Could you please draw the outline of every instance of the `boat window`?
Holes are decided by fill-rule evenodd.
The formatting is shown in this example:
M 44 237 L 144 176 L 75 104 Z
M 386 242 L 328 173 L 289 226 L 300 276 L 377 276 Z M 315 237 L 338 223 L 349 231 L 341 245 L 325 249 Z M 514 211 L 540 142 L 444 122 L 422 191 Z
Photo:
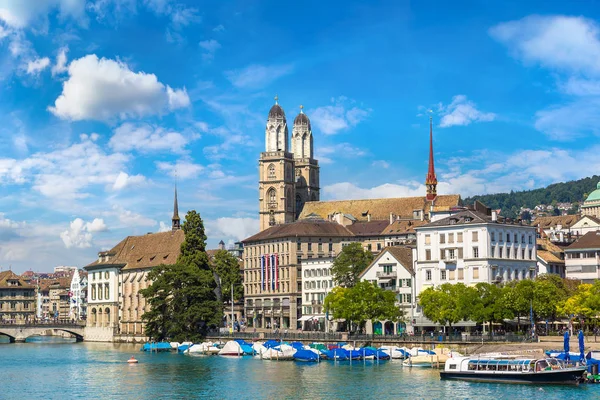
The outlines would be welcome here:
M 468 370 L 471 371 L 472 371 L 476 370 L 477 364 L 476 362 L 469 362 L 468 366 Z
M 457 369 L 457 365 L 455 364 L 450 364 L 449 367 L 450 370 L 455 370 Z

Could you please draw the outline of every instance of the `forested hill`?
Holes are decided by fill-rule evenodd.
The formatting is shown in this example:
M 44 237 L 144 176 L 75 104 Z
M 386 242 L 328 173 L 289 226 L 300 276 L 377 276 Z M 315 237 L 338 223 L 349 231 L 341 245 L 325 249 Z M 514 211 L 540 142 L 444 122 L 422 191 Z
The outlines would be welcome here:
M 476 199 L 492 209 L 502 209 L 502 215 L 509 216 L 517 215 L 521 207 L 533 208 L 537 205 L 542 204 L 552 204 L 553 201 L 558 202 L 580 203 L 584 201 L 588 194 L 595 189 L 600 177 L 593 174 L 593 176 L 579 180 L 553 184 L 543 188 L 525 191 L 484 195 L 480 195 L 469 197 L 464 199 L 464 204 L 472 204 Z

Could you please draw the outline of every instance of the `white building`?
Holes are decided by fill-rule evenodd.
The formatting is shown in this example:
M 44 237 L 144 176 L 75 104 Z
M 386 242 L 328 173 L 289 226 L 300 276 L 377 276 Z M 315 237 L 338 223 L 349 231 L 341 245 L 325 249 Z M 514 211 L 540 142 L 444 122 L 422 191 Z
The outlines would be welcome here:
M 331 256 L 326 258 L 308 259 L 301 260 L 302 276 L 302 316 L 298 321 L 302 323 L 303 330 L 319 330 L 324 331 L 326 328 L 326 316 L 324 310 L 324 300 L 327 295 L 332 289 L 334 285 L 331 269 L 334 260 Z
M 88 314 L 87 318 L 85 338 L 89 341 L 113 341 L 115 335 L 118 331 L 119 317 L 119 275 L 123 264 L 113 264 L 110 260 L 114 255 L 108 251 L 99 253 L 98 263 L 95 265 L 88 265 L 85 268 L 88 273 L 88 299 L 87 310 Z
M 566 277 L 580 280 L 584 283 L 594 283 L 595 280 L 600 279 L 600 231 L 596 231 L 587 233 L 565 249 Z
M 570 230 L 570 234 L 576 236 L 582 236 L 589 232 L 594 232 L 600 230 L 600 218 L 590 215 L 583 215 L 577 222 L 571 226 Z
M 482 207 L 478 206 L 479 210 L 464 210 L 445 218 L 417 228 L 416 292 L 417 296 L 423 290 L 446 283 L 463 283 L 467 285 L 473 285 L 480 282 L 497 283 L 508 281 L 534 278 L 536 273 L 536 233 L 534 227 L 499 220 L 494 213 L 481 212 Z
M 86 318 L 87 280 L 87 274 L 80 274 L 79 270 L 76 269 L 73 274 L 70 287 L 70 318 L 76 320 L 81 320 Z
M 406 324 L 401 322 L 383 321 L 372 324 L 367 323 L 367 334 L 393 334 L 414 333 L 412 323 L 414 315 L 415 284 L 413 262 L 413 254 L 416 250 L 410 247 L 404 246 L 385 247 L 366 269 L 359 275 L 359 279 L 372 282 L 385 290 L 393 291 L 396 295 L 398 307 L 402 310 L 405 320 L 410 321 Z

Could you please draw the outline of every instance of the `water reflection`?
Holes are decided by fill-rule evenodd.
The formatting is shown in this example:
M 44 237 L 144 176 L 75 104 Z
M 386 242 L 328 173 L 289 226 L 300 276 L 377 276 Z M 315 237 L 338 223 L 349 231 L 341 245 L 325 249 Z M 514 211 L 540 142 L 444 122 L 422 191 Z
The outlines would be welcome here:
M 441 381 L 437 370 L 404 367 L 398 361 L 376 362 L 331 363 L 326 361 L 316 364 L 259 360 L 251 357 L 234 358 L 139 352 L 139 346 L 98 343 L 56 343 L 53 337 L 49 343 L 41 342 L 8 344 L 0 347 L 0 371 L 3 377 L 0 398 L 93 398 L 162 399 L 200 398 L 235 399 L 364 399 L 368 398 L 389 399 L 407 397 L 411 399 L 466 398 L 490 399 L 507 398 L 575 398 L 600 398 L 600 386 L 558 387 L 539 387 L 523 385 L 482 384 L 461 382 Z M 127 360 L 132 354 L 139 360 L 139 364 L 126 364 Z

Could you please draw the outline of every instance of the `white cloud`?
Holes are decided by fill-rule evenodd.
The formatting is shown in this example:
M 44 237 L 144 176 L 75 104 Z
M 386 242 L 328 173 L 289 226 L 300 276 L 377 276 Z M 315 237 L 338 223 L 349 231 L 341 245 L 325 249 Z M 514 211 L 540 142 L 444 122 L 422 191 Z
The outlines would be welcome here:
M 224 217 L 214 220 L 206 220 L 207 234 L 214 238 L 218 238 L 226 241 L 232 238 L 238 241 L 242 240 L 258 232 L 259 228 L 259 220 L 255 218 L 246 218 Z
M 45 16 L 54 9 L 58 9 L 62 18 L 71 17 L 81 21 L 85 16 L 85 0 L 0 0 L 0 19 L 7 25 L 11 27 L 20 29 L 26 27 L 37 20 Z
M 559 69 L 573 72 L 600 73 L 600 47 L 599 28 L 597 23 L 589 19 L 583 17 L 561 16 L 548 16 L 532 15 L 519 20 L 502 23 L 490 29 L 491 36 L 508 47 L 516 57 L 528 63 L 538 63 L 546 67 Z
M 185 89 L 174 90 L 158 81 L 155 75 L 142 72 L 134 72 L 123 62 L 104 58 L 99 59 L 94 53 L 71 62 L 68 68 L 69 79 L 63 83 L 63 90 L 60 96 L 56 99 L 54 107 L 49 107 L 50 111 L 60 118 L 71 120 L 110 120 L 116 118 L 123 118 L 140 117 L 163 113 L 167 108 L 171 110 L 189 105 L 189 98 Z
M 475 104 L 467 99 L 467 97 L 463 95 L 458 95 L 453 97 L 452 101 L 448 106 L 440 105 L 439 110 L 442 116 L 440 127 L 444 128 L 454 126 L 466 126 L 473 122 L 486 122 L 493 121 L 497 116 L 493 113 L 488 113 L 477 110 Z
M 92 246 L 93 233 L 105 231 L 107 228 L 103 220 L 96 218 L 91 222 L 87 222 L 87 223 L 80 218 L 77 218 L 70 223 L 69 228 L 61 233 L 60 236 L 66 248 L 76 247 L 77 248 L 87 248 Z
M 156 162 L 157 168 L 162 171 L 173 177 L 181 179 L 197 178 L 200 173 L 204 170 L 203 166 L 186 161 L 177 161 L 176 163 L 162 162 Z
M 331 164 L 334 162 L 334 158 L 341 159 L 345 158 L 360 157 L 364 156 L 366 154 L 365 150 L 353 146 L 349 143 L 343 142 L 345 143 L 341 143 L 329 146 L 319 146 L 316 150 L 316 159 L 318 159 L 321 164 Z
M 129 210 L 121 209 L 117 207 L 118 217 L 120 222 L 125 225 L 129 227 L 154 227 L 157 223 L 156 221 L 150 218 L 144 217 L 143 215 L 133 212 Z
M 113 185 L 112 184 L 112 189 L 116 191 L 121 190 L 127 187 L 136 186 L 147 181 L 143 175 L 134 175 L 132 176 L 122 171 L 118 175 Z
M 221 32 L 225 30 L 225 29 L 224 25 L 220 24 L 218 25 L 214 28 L 213 29 L 214 32 Z
M 376 168 L 380 168 L 387 169 L 390 167 L 390 163 L 384 160 L 377 160 L 372 162 L 372 166 Z
M 332 200 L 361 199 L 385 198 L 402 197 L 423 196 L 425 192 L 425 186 L 416 182 L 409 182 L 406 184 L 386 183 L 370 188 L 362 188 L 350 182 L 341 182 L 326 186 L 322 189 L 323 197 Z
M 42 58 L 38 58 L 27 63 L 26 70 L 27 74 L 32 75 L 37 75 L 42 71 L 48 67 L 49 67 L 50 63 L 50 61 L 48 57 L 44 57 Z
M 166 232 L 171 231 L 172 227 L 173 226 L 169 225 L 166 224 L 162 221 L 161 220 L 159 224 L 159 228 L 158 232 Z
M 286 65 L 273 65 L 269 66 L 263 65 L 251 65 L 245 68 L 237 70 L 233 70 L 225 72 L 226 78 L 235 86 L 241 88 L 258 88 L 266 86 L 283 76 L 290 74 L 293 70 L 293 66 L 290 64 Z
M 199 46 L 205 51 L 203 54 L 203 58 L 205 61 L 209 61 L 213 59 L 215 53 L 221 46 L 219 42 L 213 39 L 209 39 L 211 40 L 207 40 L 201 41 L 199 42 Z
M 0 159 L 0 182 L 4 181 L 19 184 L 30 183 L 34 190 L 49 198 L 64 202 L 89 197 L 88 190 L 98 186 L 109 189 L 114 186 L 121 171 L 125 170 L 130 157 L 119 153 L 107 154 L 94 142 L 98 135 L 81 135 L 81 142 L 73 144 L 67 147 L 48 152 L 39 152 L 23 159 L 16 159 L 8 158 Z M 143 179 L 137 176 L 131 179 Z
M 64 47 L 59 50 L 59 51 L 56 58 L 56 62 L 54 66 L 52 67 L 51 71 L 53 76 L 60 74 L 61 74 L 67 71 L 67 57 L 66 53 L 68 52 L 68 48 Z
M 508 47 L 509 51 L 517 58 L 530 65 L 538 64 L 551 70 L 556 78 L 558 90 L 576 98 L 549 107 L 536 113 L 535 127 L 551 139 L 558 140 L 570 140 L 590 133 L 599 135 L 598 118 L 600 110 L 600 27 L 595 21 L 582 17 L 565 16 L 561 15 L 549 16 L 532 15 L 522 19 L 503 23 L 490 29 L 491 36 Z
M 318 130 L 327 135 L 332 135 L 348 129 L 355 126 L 359 123 L 367 118 L 371 110 L 358 107 L 353 104 L 356 102 L 341 96 L 337 99 L 331 99 L 333 104 L 306 111 L 310 117 L 312 125 L 316 127 Z
M 189 140 L 180 133 L 166 130 L 162 128 L 149 125 L 150 124 L 141 124 L 125 123 L 114 130 L 114 134 L 109 141 L 109 145 L 114 151 L 121 152 L 127 152 L 133 150 L 148 152 L 166 151 L 178 153 L 182 153 Z

